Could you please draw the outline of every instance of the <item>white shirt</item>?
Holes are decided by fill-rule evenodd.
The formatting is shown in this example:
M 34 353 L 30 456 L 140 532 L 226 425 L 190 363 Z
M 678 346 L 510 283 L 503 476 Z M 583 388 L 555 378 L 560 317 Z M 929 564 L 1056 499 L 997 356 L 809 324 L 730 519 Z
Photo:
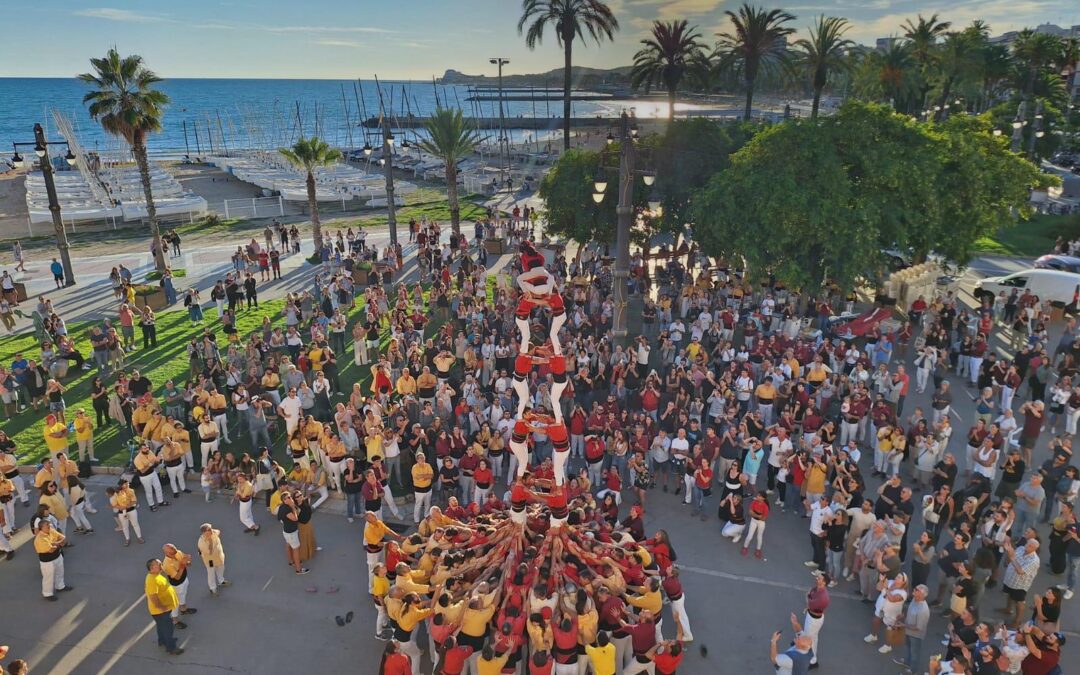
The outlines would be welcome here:
M 301 403 L 298 397 L 287 397 L 281 401 L 280 407 L 285 417 L 289 419 L 298 419 L 302 409 Z
M 781 441 L 778 436 L 773 436 L 768 439 L 770 450 L 768 461 L 769 465 L 775 468 L 780 468 L 784 459 L 792 452 L 793 446 L 790 439 L 785 439 Z
M 833 513 L 830 506 L 821 506 L 820 501 L 811 505 L 810 530 L 811 534 L 820 535 L 823 531 L 823 520 L 828 517 L 831 517 Z

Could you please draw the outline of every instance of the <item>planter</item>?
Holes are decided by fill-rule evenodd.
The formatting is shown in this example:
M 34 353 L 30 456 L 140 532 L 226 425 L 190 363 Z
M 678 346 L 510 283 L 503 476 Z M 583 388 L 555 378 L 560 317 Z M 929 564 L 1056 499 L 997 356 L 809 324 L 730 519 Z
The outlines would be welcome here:
M 149 306 L 151 310 L 156 312 L 164 309 L 168 306 L 167 297 L 164 291 L 160 290 L 149 294 L 135 296 L 135 305 L 139 308 Z
M 370 270 L 365 268 L 355 268 L 352 272 L 352 279 L 354 284 L 361 285 L 369 285 L 369 276 Z
M 486 250 L 489 255 L 501 255 L 506 252 L 505 241 L 502 239 L 490 238 L 492 239 L 485 239 L 484 244 Z

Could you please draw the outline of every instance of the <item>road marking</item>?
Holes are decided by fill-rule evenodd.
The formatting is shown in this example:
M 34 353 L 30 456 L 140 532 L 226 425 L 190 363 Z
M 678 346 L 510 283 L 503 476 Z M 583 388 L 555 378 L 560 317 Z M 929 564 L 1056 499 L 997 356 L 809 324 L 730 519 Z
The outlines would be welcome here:
M 685 571 L 731 580 L 770 586 L 779 588 L 806 592 L 813 583 L 812 579 L 807 581 L 807 584 L 802 586 L 786 582 L 769 580 L 751 576 L 738 575 L 720 571 L 683 565 L 678 565 L 680 572 Z M 830 590 L 829 594 L 830 598 L 840 598 L 861 601 L 862 597 L 853 593 L 837 592 Z
M 264 585 L 261 592 L 265 592 L 273 580 L 274 576 L 271 576 Z

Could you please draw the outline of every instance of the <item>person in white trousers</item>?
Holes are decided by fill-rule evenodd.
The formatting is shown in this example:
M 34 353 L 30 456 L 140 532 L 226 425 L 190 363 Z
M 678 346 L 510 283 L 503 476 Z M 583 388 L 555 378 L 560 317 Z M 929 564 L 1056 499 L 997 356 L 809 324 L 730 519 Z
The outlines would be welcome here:
M 157 473 L 157 466 L 161 461 L 160 457 L 150 452 L 149 446 L 144 444 L 135 457 L 134 465 L 145 493 L 147 501 L 151 511 L 156 511 L 159 505 L 166 507 L 169 503 L 164 499 L 162 486 Z
M 184 553 L 172 544 L 167 542 L 163 547 L 162 571 L 166 576 L 176 593 L 178 600 L 178 605 L 171 611 L 171 616 L 176 627 L 182 629 L 187 627 L 180 618 L 183 615 L 195 614 L 198 610 L 187 606 L 187 595 L 190 585 L 188 574 L 188 568 L 192 561 L 192 557 Z
M 204 414 L 197 429 L 200 440 L 200 449 L 202 464 L 199 466 L 204 467 L 208 464 L 210 457 L 220 448 L 220 430 L 217 425 L 208 414 Z
M 82 485 L 79 481 L 77 476 L 70 475 L 66 478 L 69 492 L 70 512 L 70 516 L 74 523 L 77 532 L 93 533 L 94 531 L 86 515 L 86 508 L 88 504 L 86 492 Z
M 200 535 L 197 541 L 197 545 L 199 553 L 207 572 L 207 580 L 210 593 L 216 596 L 218 587 L 226 587 L 232 584 L 225 577 L 225 555 L 220 537 L 220 530 L 215 529 L 210 523 L 203 523 L 200 527 Z
M 186 486 L 184 475 L 186 469 L 183 449 L 180 444 L 167 439 L 162 448 L 161 454 L 165 463 L 169 484 L 174 498 L 178 498 L 181 492 L 190 493 L 190 491 Z
M 130 545 L 129 529 L 133 529 L 139 543 L 144 543 L 137 514 L 137 497 L 126 480 L 121 479 L 117 488 L 107 488 L 106 492 L 111 506 L 117 518 L 125 541 L 125 547 Z
M 45 599 L 52 601 L 57 600 L 56 592 L 68 591 L 74 588 L 65 584 L 64 577 L 64 562 L 62 550 L 66 540 L 63 534 L 53 528 L 51 522 L 43 518 L 39 523 L 37 532 L 34 539 L 34 547 L 39 559 L 39 565 L 42 577 L 42 594 Z
M 241 522 L 245 527 L 245 532 L 251 532 L 258 536 L 260 527 L 256 525 L 253 517 L 252 500 L 255 494 L 254 487 L 248 478 L 243 474 L 239 474 L 237 487 L 234 494 L 233 500 L 239 502 L 239 517 Z
M 685 608 L 685 598 L 679 577 L 680 572 L 677 566 L 672 565 L 667 577 L 662 583 L 662 587 L 670 602 L 673 617 L 681 630 L 683 642 L 692 642 L 694 638 Z
M 807 606 L 801 627 L 796 615 L 792 612 L 791 621 L 793 628 L 796 632 L 811 638 L 812 642 L 812 654 L 811 665 L 819 662 L 819 640 L 820 632 L 824 622 L 825 611 L 829 605 L 828 584 L 831 580 L 828 574 L 816 574 L 815 586 L 807 594 Z

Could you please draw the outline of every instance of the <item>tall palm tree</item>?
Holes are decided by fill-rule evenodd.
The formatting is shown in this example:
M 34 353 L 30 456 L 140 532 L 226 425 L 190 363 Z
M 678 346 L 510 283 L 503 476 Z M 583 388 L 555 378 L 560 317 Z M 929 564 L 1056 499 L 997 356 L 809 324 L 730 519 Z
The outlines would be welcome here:
M 978 33 L 970 29 L 959 32 L 949 32 L 941 44 L 938 55 L 938 66 L 941 78 L 939 102 L 934 116 L 936 120 L 944 119 L 948 113 L 948 105 L 953 88 L 957 82 L 974 74 L 979 53 Z
M 850 27 L 848 19 L 837 17 L 826 17 L 822 15 L 818 17 L 817 23 L 811 27 L 809 39 L 801 39 L 795 42 L 795 52 L 794 65 L 800 73 L 809 76 L 814 90 L 811 119 L 817 118 L 822 91 L 827 83 L 830 70 L 849 71 L 853 64 L 848 55 L 856 43 L 842 37 Z
M 527 47 L 534 49 L 541 42 L 546 27 L 550 24 L 556 35 L 556 42 L 563 48 L 564 54 L 563 110 L 564 150 L 570 149 L 571 96 L 572 78 L 572 49 L 575 38 L 585 39 L 586 31 L 598 44 L 605 38 L 610 41 L 620 26 L 609 6 L 599 0 L 522 0 L 522 13 L 517 26 L 519 34 L 525 33 Z
M 750 120 L 755 82 L 762 68 L 769 68 L 783 62 L 786 54 L 786 37 L 795 31 L 784 24 L 795 19 L 793 15 L 778 9 L 769 10 L 744 3 L 737 12 L 725 11 L 733 26 L 733 32 L 718 33 L 718 54 L 722 68 L 727 68 L 742 74 L 746 88 L 744 120 Z
M 647 93 L 653 86 L 663 87 L 668 93 L 669 120 L 673 120 L 676 92 L 685 76 L 701 78 L 708 69 L 708 59 L 696 27 L 689 27 L 686 19 L 672 22 L 653 21 L 651 38 L 640 40 L 643 47 L 636 53 L 631 77 L 631 87 L 636 90 L 643 85 Z
M 919 88 L 920 94 L 919 109 L 924 109 L 927 103 L 927 95 L 932 85 L 933 76 L 932 67 L 936 57 L 938 40 L 943 37 L 951 26 L 951 22 L 939 20 L 936 13 L 927 18 L 918 13 L 915 23 L 910 19 L 906 20 L 902 27 L 905 37 L 910 41 L 911 55 L 918 65 L 922 80 Z
M 979 50 L 977 70 L 981 81 L 981 93 L 982 101 L 979 110 L 984 112 L 990 108 L 994 101 L 1002 92 L 1003 85 L 1007 82 L 1012 74 L 1014 65 L 1007 46 L 1000 44 L 994 44 L 984 41 Z
M 1060 59 L 1062 53 L 1060 37 L 1025 29 L 1019 33 L 1013 43 L 1013 55 L 1019 64 L 1026 69 L 1026 81 L 1024 86 L 1025 96 L 1030 97 L 1034 94 L 1035 84 L 1041 71 L 1055 63 Z
M 89 103 L 88 109 L 92 118 L 99 122 L 107 133 L 123 138 L 130 146 L 139 170 L 152 237 L 156 269 L 163 272 L 166 267 L 155 203 L 153 198 L 146 141 L 149 134 L 160 131 L 164 108 L 169 102 L 169 96 L 153 87 L 162 80 L 144 65 L 142 57 L 137 55 L 122 57 L 114 47 L 102 58 L 90 58 L 94 73 L 79 74 L 78 79 L 94 88 L 83 96 L 83 103 Z
M 460 109 L 440 108 L 436 110 L 435 114 L 426 121 L 425 125 L 429 138 L 419 143 L 422 149 L 441 158 L 445 163 L 445 170 L 448 192 L 448 198 L 452 230 L 455 235 L 460 235 L 460 209 L 457 182 L 457 163 L 474 152 L 481 139 L 476 130 L 468 127 Z
M 295 166 L 306 171 L 306 186 L 312 225 L 313 241 L 317 253 L 322 249 L 323 240 L 316 196 L 316 187 L 314 173 L 316 168 L 330 165 L 342 159 L 342 154 L 339 149 L 332 148 L 323 140 L 316 136 L 309 139 L 301 138 L 290 148 L 279 148 L 279 153 Z
M 860 84 L 865 94 L 880 100 L 891 100 L 893 106 L 898 110 L 905 110 L 905 104 L 917 90 L 917 66 L 909 43 L 893 39 L 885 50 L 872 50 L 867 54 L 861 73 L 866 77 Z

